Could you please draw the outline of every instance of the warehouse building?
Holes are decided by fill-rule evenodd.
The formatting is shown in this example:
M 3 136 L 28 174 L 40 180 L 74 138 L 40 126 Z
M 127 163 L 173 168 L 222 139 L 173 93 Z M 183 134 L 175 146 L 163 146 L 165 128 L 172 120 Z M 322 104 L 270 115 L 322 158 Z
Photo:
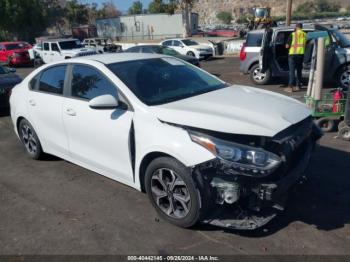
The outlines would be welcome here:
M 185 31 L 183 14 L 175 14 L 171 15 L 167 14 L 142 14 L 140 15 L 133 15 L 123 16 L 115 18 L 101 19 L 96 20 L 97 33 L 99 37 L 104 37 L 116 40 L 121 40 L 125 41 L 132 40 L 147 40 L 168 38 L 175 37 L 182 37 Z M 192 12 L 190 20 L 191 32 L 193 33 L 197 32 L 198 26 L 198 14 Z

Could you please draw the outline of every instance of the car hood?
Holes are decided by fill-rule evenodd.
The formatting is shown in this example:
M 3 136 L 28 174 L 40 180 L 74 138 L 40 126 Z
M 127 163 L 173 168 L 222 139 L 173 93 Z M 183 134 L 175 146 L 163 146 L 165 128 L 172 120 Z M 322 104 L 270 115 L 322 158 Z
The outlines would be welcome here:
M 10 74 L 0 74 L 0 86 L 13 86 L 21 82 L 22 80 L 19 76 L 13 73 L 8 73 Z
M 76 54 L 90 52 L 94 52 L 94 49 L 88 48 L 78 48 L 76 49 L 62 50 L 61 52 L 65 54 Z
M 175 55 L 175 57 L 191 63 L 198 62 L 198 59 L 192 56 L 183 55 L 179 54 L 180 55 Z
M 156 106 L 151 106 L 150 109 L 156 116 L 159 120 L 175 124 L 215 131 L 234 134 L 253 135 L 271 137 L 290 126 L 306 118 L 310 115 L 310 111 L 303 103 L 283 95 L 251 87 L 234 85 L 230 87 L 225 88 L 204 94 L 174 102 Z

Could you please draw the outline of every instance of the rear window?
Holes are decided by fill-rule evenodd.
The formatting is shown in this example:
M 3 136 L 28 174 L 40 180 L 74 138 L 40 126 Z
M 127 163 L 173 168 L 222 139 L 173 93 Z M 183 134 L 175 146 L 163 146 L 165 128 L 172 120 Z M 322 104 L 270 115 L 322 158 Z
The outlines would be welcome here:
M 263 33 L 248 33 L 246 41 L 246 46 L 252 47 L 256 47 L 261 46 L 263 37 Z

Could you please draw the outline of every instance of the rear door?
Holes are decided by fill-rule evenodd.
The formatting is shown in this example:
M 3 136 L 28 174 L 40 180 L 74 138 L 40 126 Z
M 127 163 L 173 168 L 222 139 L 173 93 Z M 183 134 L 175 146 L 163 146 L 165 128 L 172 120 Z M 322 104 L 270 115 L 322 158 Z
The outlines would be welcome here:
M 32 124 L 37 132 L 45 149 L 49 153 L 59 156 L 66 156 L 68 153 L 68 144 L 65 130 L 63 125 L 62 114 L 62 109 L 64 97 L 63 96 L 63 91 L 66 80 L 66 73 L 67 65 L 60 65 L 51 67 L 45 70 L 33 80 L 35 82 L 31 84 L 31 89 L 27 98 L 27 107 L 31 118 Z
M 271 53 L 272 55 L 271 48 L 271 42 L 273 31 L 272 29 L 266 29 L 263 36 L 261 47 L 259 62 L 260 68 L 262 73 L 266 72 L 268 70 L 269 66 L 269 62 L 271 59 Z
M 45 63 L 50 63 L 50 47 L 49 43 L 45 42 L 43 43 L 42 58 L 44 62 Z

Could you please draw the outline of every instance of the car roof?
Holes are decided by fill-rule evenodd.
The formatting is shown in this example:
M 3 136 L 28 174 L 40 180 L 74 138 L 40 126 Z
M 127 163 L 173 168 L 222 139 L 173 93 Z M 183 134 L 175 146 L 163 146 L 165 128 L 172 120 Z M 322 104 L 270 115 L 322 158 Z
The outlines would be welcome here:
M 170 39 L 166 39 L 162 42 L 175 40 L 181 41 L 183 40 L 187 40 L 190 38 L 172 38 Z
M 273 27 L 270 29 L 277 31 L 290 31 L 295 29 L 295 26 L 280 26 L 278 27 Z M 264 33 L 265 31 L 265 29 L 256 29 L 258 30 L 253 30 L 248 32 L 248 34 L 255 34 Z M 308 30 L 315 29 L 315 25 L 311 24 L 305 24 L 302 28 Z
M 0 44 L 6 44 L 4 45 L 9 44 L 15 44 L 26 43 L 28 42 L 22 41 L 14 41 L 10 42 L 0 42 Z
M 115 54 L 96 54 L 98 55 L 85 56 L 81 58 L 74 58 L 67 60 L 64 61 L 67 62 L 75 62 L 87 60 L 97 61 L 104 64 L 110 64 L 123 62 L 141 60 L 159 58 L 169 57 L 170 56 L 156 54 L 144 53 L 117 53 Z
M 50 39 L 42 41 L 43 42 L 61 42 L 74 41 L 78 41 L 78 39 L 72 38 L 58 38 L 56 39 Z

